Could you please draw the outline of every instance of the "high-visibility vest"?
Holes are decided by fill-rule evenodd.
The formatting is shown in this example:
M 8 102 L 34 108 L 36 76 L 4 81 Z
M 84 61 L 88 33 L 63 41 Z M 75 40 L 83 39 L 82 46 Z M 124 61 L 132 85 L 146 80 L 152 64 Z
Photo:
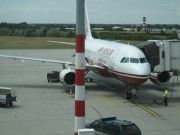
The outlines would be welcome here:
M 164 97 L 167 97 L 168 95 L 168 90 L 166 88 L 164 92 Z
M 136 89 L 132 89 L 132 94 L 136 95 Z

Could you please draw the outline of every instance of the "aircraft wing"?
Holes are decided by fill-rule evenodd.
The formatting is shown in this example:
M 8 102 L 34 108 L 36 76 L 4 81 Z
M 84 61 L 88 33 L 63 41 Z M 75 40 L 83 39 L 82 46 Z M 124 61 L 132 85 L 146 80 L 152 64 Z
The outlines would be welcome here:
M 45 63 L 45 62 L 52 63 L 63 64 L 70 65 L 74 65 L 74 62 L 61 61 L 57 60 L 45 59 L 38 58 L 26 57 L 19 56 L 5 55 L 0 55 L 0 57 L 8 58 L 15 59 L 15 60 L 18 59 L 23 60 L 24 62 L 24 60 L 39 61 Z
M 53 63 L 62 64 L 71 65 L 72 66 L 76 64 L 73 62 L 62 61 L 58 60 L 46 59 L 37 58 L 29 57 L 20 56 L 6 55 L 1 55 L 0 53 L 0 57 L 2 57 L 17 60 L 15 59 L 19 59 L 23 61 L 25 60 L 38 61 L 43 63 L 47 62 L 48 63 Z M 98 65 L 92 64 L 86 64 L 85 67 L 89 70 L 93 71 L 97 71 L 99 69 L 106 69 L 103 67 Z
M 88 64 L 86 64 L 86 69 L 89 69 L 87 70 L 92 71 L 96 73 L 100 71 L 98 70 L 104 70 L 105 68 L 101 66 L 97 65 L 92 64 L 94 65 Z
M 0 55 L 0 57 L 2 57 L 16 60 L 18 59 L 24 61 L 24 60 L 37 61 L 44 63 L 53 63 L 60 64 L 64 65 L 63 64 L 71 66 L 74 66 L 75 64 L 74 62 L 70 62 L 57 60 L 47 59 L 36 58 L 30 57 L 17 56 L 9 55 Z M 87 62 L 85 66 L 89 71 L 98 72 L 100 70 L 106 69 L 104 67 L 97 65 L 93 64 L 89 64 Z
M 9 55 L 0 55 L 0 57 L 9 58 L 15 59 L 19 59 L 24 61 L 24 60 L 39 61 L 45 63 L 43 62 L 54 63 L 63 64 L 70 65 L 74 65 L 74 62 L 70 62 L 57 60 L 45 59 L 38 58 L 28 57 L 17 56 Z M 75 43 L 68 42 L 54 41 L 49 40 L 46 42 L 58 43 L 59 44 L 63 44 L 75 46 Z
M 86 64 L 86 68 L 91 71 L 97 72 L 97 70 L 101 69 L 101 70 L 106 68 L 103 67 L 98 65 L 92 64 Z M 76 44 L 77 43 L 67 42 L 57 41 L 53 41 L 49 40 L 48 42 L 56 43 L 70 45 L 75 46 Z

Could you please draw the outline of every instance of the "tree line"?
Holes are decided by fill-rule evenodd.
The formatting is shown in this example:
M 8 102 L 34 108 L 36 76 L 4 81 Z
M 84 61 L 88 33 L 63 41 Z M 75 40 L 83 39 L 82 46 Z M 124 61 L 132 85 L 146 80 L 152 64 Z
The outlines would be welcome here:
M 135 40 L 140 41 L 155 40 L 163 40 L 178 39 L 177 34 L 178 33 L 170 33 L 172 34 L 166 33 L 150 33 L 134 32 L 130 33 L 128 32 L 99 32 L 101 33 L 96 34 L 98 33 L 94 33 L 94 36 L 97 38 L 105 39 L 120 40 Z
M 0 24 L 0 36 L 15 36 L 34 37 L 75 37 L 75 24 L 29 24 L 25 22 L 17 23 L 9 23 L 3 22 L 1 23 Z M 144 41 L 150 39 L 172 39 L 177 38 L 177 34 L 175 33 L 170 34 L 164 33 L 153 33 L 145 32 L 147 33 L 135 32 L 128 32 L 130 33 L 125 32 L 121 29 L 117 31 L 112 30 L 113 26 L 115 26 L 121 28 L 134 28 L 138 26 L 137 25 L 127 24 L 92 24 L 91 27 L 92 29 L 95 28 L 103 28 L 103 31 L 99 31 L 93 30 L 92 31 L 92 35 L 97 38 L 107 39 L 120 40 L 122 39 L 127 40 L 137 40 Z M 180 25 L 169 25 L 165 24 L 161 25 L 159 24 L 155 24 L 157 25 L 147 25 L 148 28 L 164 28 L 169 29 L 173 28 L 180 29 Z M 141 29 L 141 26 L 139 26 L 138 25 L 139 29 Z
M 63 25 L 55 24 L 28 24 L 25 22 L 23 22 L 18 24 L 10 23 L 1 23 L 0 26 L 0 36 L 16 36 L 33 37 L 73 37 L 75 36 L 75 32 L 72 30 L 67 30 L 64 28 L 72 28 L 76 26 L 73 24 L 61 24 Z

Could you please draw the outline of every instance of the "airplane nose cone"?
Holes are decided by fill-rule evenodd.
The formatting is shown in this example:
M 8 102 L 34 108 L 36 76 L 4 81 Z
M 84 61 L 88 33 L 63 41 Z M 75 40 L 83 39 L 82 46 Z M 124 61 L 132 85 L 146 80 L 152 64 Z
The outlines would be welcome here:
M 149 78 L 150 70 L 150 64 L 148 63 L 142 63 L 132 64 L 132 63 L 127 66 L 127 63 L 126 65 L 124 64 L 125 65 L 124 70 L 125 71 L 127 72 L 122 73 L 124 72 L 116 72 L 113 74 L 115 78 L 121 81 L 127 83 L 125 84 L 135 85 L 139 85 L 143 83 Z M 122 70 L 122 67 L 120 67 L 118 68 Z
M 143 65 L 142 66 L 143 70 L 143 74 L 148 75 L 149 75 L 151 71 L 150 65 L 151 64 L 147 63 Z
M 149 75 L 150 73 L 150 64 L 148 63 L 144 63 L 139 65 L 138 65 L 134 68 L 137 70 L 134 70 L 134 74 L 139 75 Z
M 131 84 L 138 84 L 138 85 L 143 83 L 148 79 L 150 72 L 150 64 L 148 63 L 142 63 L 144 64 L 140 64 L 134 68 L 134 75 L 136 76 L 135 79 L 130 79 L 132 80 L 128 83 Z

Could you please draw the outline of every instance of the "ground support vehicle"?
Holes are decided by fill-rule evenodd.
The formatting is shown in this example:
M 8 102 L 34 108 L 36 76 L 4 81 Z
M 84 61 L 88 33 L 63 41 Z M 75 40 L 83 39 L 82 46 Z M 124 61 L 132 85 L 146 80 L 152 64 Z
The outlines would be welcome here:
M 56 71 L 52 71 L 52 72 L 47 73 L 47 79 L 49 83 L 53 83 L 54 82 L 55 83 L 60 82 L 60 77 L 59 76 L 60 72 Z
M 14 101 L 18 100 L 15 98 L 17 98 L 16 91 L 11 88 L 4 87 L 0 87 L 0 104 L 2 107 L 6 107 L 13 106 L 13 101 Z

